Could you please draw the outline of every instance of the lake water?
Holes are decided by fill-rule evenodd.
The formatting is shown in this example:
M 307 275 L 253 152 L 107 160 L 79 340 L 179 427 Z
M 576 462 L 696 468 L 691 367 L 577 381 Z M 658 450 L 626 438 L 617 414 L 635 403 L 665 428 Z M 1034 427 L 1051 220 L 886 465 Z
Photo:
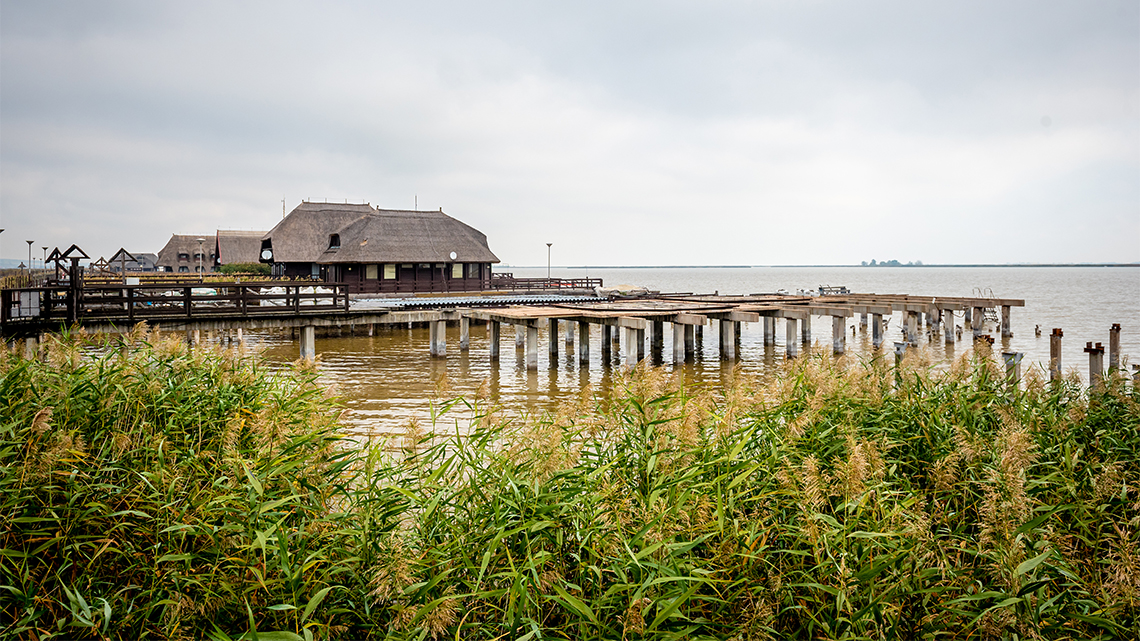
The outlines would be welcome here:
M 1122 354 L 1133 361 L 1140 359 L 1140 267 L 988 267 L 854 268 L 754 267 L 738 268 L 551 269 L 551 276 L 567 278 L 602 277 L 607 285 L 633 284 L 664 292 L 748 294 L 844 285 L 854 292 L 943 296 L 972 296 L 982 291 L 999 297 L 1025 299 L 1025 308 L 1012 308 L 1013 338 L 1002 339 L 992 325 L 987 332 L 999 338 L 994 350 L 1025 352 L 1024 366 L 1048 364 L 1050 329 L 1064 328 L 1063 366 L 1087 376 L 1088 359 L 1083 349 L 1087 341 L 1107 343 L 1109 326 L 1122 324 Z M 427 328 L 379 327 L 373 337 L 318 334 L 319 374 L 342 395 L 351 411 L 347 421 L 359 432 L 401 431 L 411 418 L 430 423 L 433 404 L 444 378 L 449 393 L 473 397 L 482 386 L 508 413 L 523 414 L 553 410 L 562 400 L 576 396 L 587 385 L 600 392 L 608 389 L 619 362 L 602 363 L 599 326 L 592 326 L 590 367 L 584 370 L 565 356 L 565 344 L 560 344 L 560 359 L 552 363 L 548 356 L 546 331 L 540 332 L 539 369 L 526 371 L 521 352 L 515 350 L 511 328 L 504 327 L 501 359 L 496 363 L 489 360 L 486 326 L 472 325 L 470 351 L 458 350 L 458 328 L 449 328 L 447 359 L 429 358 Z M 740 368 L 761 378 L 772 375 L 784 360 L 783 323 L 777 323 L 777 346 L 763 346 L 761 322 L 742 326 Z M 699 346 L 695 362 L 681 366 L 686 380 L 695 385 L 721 385 L 734 367 L 719 360 L 716 327 L 705 327 L 703 348 Z M 246 334 L 271 363 L 282 364 L 295 360 L 299 349 L 287 334 L 268 332 Z M 858 317 L 848 319 L 847 358 L 872 357 L 869 332 L 857 331 Z M 965 340 L 947 348 L 939 337 L 928 346 L 935 356 L 946 359 L 960 355 L 970 348 L 969 332 L 963 333 Z M 815 317 L 812 324 L 812 337 L 820 347 L 830 349 L 831 317 Z M 886 328 L 884 348 L 890 350 L 892 341 L 901 340 L 902 313 L 896 313 Z M 543 277 L 547 269 L 505 268 L 519 277 Z M 664 354 L 671 354 L 671 333 L 666 325 Z

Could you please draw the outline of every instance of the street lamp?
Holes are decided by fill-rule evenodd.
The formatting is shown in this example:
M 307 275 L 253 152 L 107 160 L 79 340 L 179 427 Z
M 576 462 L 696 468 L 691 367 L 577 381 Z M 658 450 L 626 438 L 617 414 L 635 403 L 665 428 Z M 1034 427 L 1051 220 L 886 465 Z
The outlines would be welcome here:
M 28 268 L 29 274 L 32 270 L 32 246 L 35 240 L 27 240 L 28 248 Z
M 204 238 L 198 238 L 197 241 L 199 245 L 198 262 L 198 270 L 200 278 L 200 282 L 204 281 L 203 266 L 202 268 L 203 248 Z
M 551 271 L 550 266 L 551 262 L 550 257 L 551 259 L 551 249 L 552 243 L 546 243 L 548 250 L 548 270 L 547 277 L 549 281 L 551 275 Z
M 46 246 L 42 246 L 43 254 L 42 268 L 46 270 L 46 256 L 48 247 Z
M 0 234 L 2 234 L 5 230 L 1 228 L 0 229 Z M 1 270 L 3 268 L 1 267 L 0 267 Z

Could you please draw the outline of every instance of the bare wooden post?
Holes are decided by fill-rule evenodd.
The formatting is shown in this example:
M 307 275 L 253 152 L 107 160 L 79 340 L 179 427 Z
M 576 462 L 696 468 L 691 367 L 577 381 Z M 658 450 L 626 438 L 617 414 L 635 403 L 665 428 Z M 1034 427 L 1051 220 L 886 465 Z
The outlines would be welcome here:
M 1061 380 L 1062 374 L 1062 344 L 1063 332 L 1061 328 L 1053 328 L 1050 338 L 1050 362 L 1049 366 L 1050 380 L 1055 381 Z
M 1084 351 L 1089 354 L 1089 374 L 1090 388 L 1096 391 L 1102 390 L 1103 384 L 1104 365 L 1103 361 L 1104 349 L 1101 343 L 1096 343 L 1094 347 L 1093 342 L 1088 342 Z
M 1111 370 L 1116 370 L 1120 368 L 1120 337 L 1121 327 L 1119 323 L 1115 323 L 1110 327 L 1108 348 L 1109 358 L 1108 368 Z

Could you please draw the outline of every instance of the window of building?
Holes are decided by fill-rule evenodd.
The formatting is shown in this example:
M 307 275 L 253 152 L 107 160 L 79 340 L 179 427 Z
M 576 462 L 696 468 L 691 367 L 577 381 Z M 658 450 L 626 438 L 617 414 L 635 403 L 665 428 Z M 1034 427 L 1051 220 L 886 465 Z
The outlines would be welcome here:
M 370 264 L 372 265 L 366 265 L 365 270 L 365 278 L 368 280 L 376 280 L 378 277 L 378 265 Z
M 180 272 L 188 272 L 189 270 L 190 269 L 186 266 L 180 266 L 178 270 Z
M 452 266 L 452 270 L 451 277 L 455 279 L 462 279 L 464 276 L 464 265 L 461 263 L 453 263 Z
M 467 277 L 470 278 L 476 279 L 480 277 L 480 264 L 467 264 Z
M 185 261 L 189 260 L 189 254 L 187 253 L 179 253 L 178 256 L 178 260 L 181 261 Z
M 387 280 L 392 280 L 396 278 L 396 264 L 385 264 L 383 267 L 383 278 Z
M 340 239 L 339 234 L 330 234 L 329 238 L 329 242 L 328 249 L 339 249 L 340 245 Z

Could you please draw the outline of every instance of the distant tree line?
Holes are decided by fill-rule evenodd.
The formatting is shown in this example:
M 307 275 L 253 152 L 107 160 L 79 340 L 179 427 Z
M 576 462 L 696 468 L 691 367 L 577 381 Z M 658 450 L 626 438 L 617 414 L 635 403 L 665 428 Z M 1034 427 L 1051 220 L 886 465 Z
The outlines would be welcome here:
M 880 262 L 874 259 L 869 262 L 865 261 L 860 262 L 862 266 L 921 266 L 923 265 L 922 261 L 910 261 L 904 264 L 899 261 L 894 259 Z

